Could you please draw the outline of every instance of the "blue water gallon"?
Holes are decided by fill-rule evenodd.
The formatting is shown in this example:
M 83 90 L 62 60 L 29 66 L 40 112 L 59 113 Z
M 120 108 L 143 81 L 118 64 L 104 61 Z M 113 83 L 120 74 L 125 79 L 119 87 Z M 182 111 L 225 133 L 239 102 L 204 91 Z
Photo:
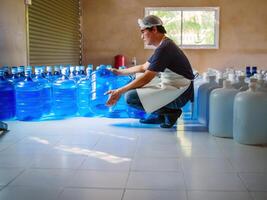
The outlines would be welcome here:
M 147 114 L 145 111 L 141 110 L 128 106 L 127 113 L 128 111 L 128 116 L 129 118 L 133 118 L 137 119 L 146 118 Z
M 76 114 L 77 110 L 77 89 L 75 81 L 73 80 L 68 79 L 67 74 L 67 69 L 63 67 L 62 72 L 62 76 L 55 81 L 54 80 L 53 87 L 53 111 L 56 117 L 63 117 L 72 116 Z
M 25 76 L 26 76 L 25 80 L 21 81 L 17 83 L 15 88 L 16 92 L 16 117 L 18 120 L 27 121 L 36 120 L 42 117 L 43 111 L 43 107 L 42 96 L 43 86 L 40 84 L 33 81 L 31 77 L 31 70 L 29 69 L 25 71 Z
M 52 66 L 47 66 L 46 68 L 46 72 L 45 77 L 48 81 L 52 83 L 53 81 L 53 70 Z
M 87 73 L 86 74 L 87 68 L 85 71 L 85 66 L 79 66 L 80 69 L 79 72 L 80 77 L 83 78 L 85 77 Z M 94 67 L 90 68 L 93 69 L 93 68 Z
M 199 86 L 205 83 L 208 83 L 208 77 L 207 73 L 203 73 L 203 75 L 201 75 L 197 73 L 197 75 L 195 75 L 194 84 L 194 102 L 192 108 L 192 118 L 193 120 L 197 120 L 198 118 L 198 92 Z
M 77 67 L 73 66 L 70 66 L 69 71 L 68 79 L 69 77 L 70 80 L 74 80 L 77 84 L 77 82 L 79 79 L 79 77 L 77 77 L 75 68 Z
M 105 116 L 108 114 L 110 107 L 106 106 L 106 102 L 108 99 L 108 95 L 104 95 L 108 90 L 112 89 L 112 84 L 114 80 L 114 75 L 111 71 L 107 69 L 105 65 L 102 65 L 96 68 L 98 69 L 91 73 L 91 89 L 89 99 L 90 97 L 90 106 L 95 115 Z
M 238 92 L 238 90 L 233 88 L 230 81 L 229 80 L 225 80 L 223 84 L 223 88 L 218 88 L 213 90 L 210 95 L 209 122 L 209 133 L 215 136 L 222 137 L 232 138 L 233 136 L 233 112 L 234 100 L 235 96 Z
M 6 120 L 14 117 L 15 115 L 15 89 L 13 84 L 8 81 L 4 77 L 4 72 L 1 68 L 0 71 L 0 120 Z
M 244 76 L 246 75 L 239 75 L 238 78 L 237 82 L 236 82 L 232 84 L 233 88 L 234 88 L 240 91 L 246 91 L 248 88 L 248 83 L 245 82 L 246 77 Z
M 26 67 L 22 66 L 19 66 L 17 70 L 18 70 L 18 76 L 20 80 L 20 81 L 25 79 L 25 75 L 24 68 Z
M 257 74 L 257 66 L 252 66 L 252 70 L 251 75 L 254 76 L 252 75 Z
M 78 111 L 81 116 L 87 116 L 85 117 L 93 116 L 95 116 L 94 115 L 91 109 L 90 104 L 89 98 L 91 89 L 91 81 L 90 79 L 93 69 L 88 67 L 87 70 L 86 68 L 87 73 L 86 77 L 80 79 L 77 84 L 77 88 L 78 98 L 77 96 Z
M 39 67 L 40 68 L 35 68 L 35 72 L 36 76 L 32 80 L 39 84 L 43 87 L 42 94 L 43 110 L 43 114 L 50 114 L 50 113 L 52 110 L 52 87 L 51 82 L 47 79 L 43 77 L 41 68 Z
M 77 83 L 81 78 L 82 78 L 85 77 L 85 75 L 82 77 L 81 74 L 81 66 L 76 66 L 75 69 L 75 78 Z
M 246 66 L 246 77 L 249 78 L 251 77 L 252 73 L 251 71 L 251 67 L 250 66 Z
M 182 107 L 182 111 L 183 115 L 182 116 L 184 120 L 191 120 L 192 118 L 192 111 L 193 111 L 192 107 L 193 105 L 191 101 L 189 101 Z
M 9 81 L 13 83 L 14 85 L 21 80 L 18 75 L 18 73 L 17 66 L 16 68 L 15 66 L 11 68 L 11 75 L 8 80 Z
M 60 66 L 54 66 L 53 80 L 54 81 L 55 81 L 59 78 L 60 78 L 62 74 L 61 75 L 61 71 Z
M 207 126 L 208 128 L 209 118 L 209 100 L 210 92 L 214 89 L 219 88 L 219 86 L 217 82 L 216 81 L 216 76 L 214 75 L 208 75 L 208 82 L 204 83 L 203 84 L 199 86 L 198 93 L 198 99 L 197 104 L 198 102 L 198 121 L 205 126 Z
M 249 86 L 249 91 L 241 92 L 236 95 L 234 102 L 234 111 L 233 132 L 234 140 L 240 143 L 245 144 L 259 145 L 260 144 L 267 144 L 267 125 L 266 121 L 267 111 L 267 93 L 258 91 L 256 89 L 257 85 L 255 82 L 251 82 Z
M 4 74 L 4 78 L 9 79 L 11 75 L 10 70 L 8 66 L 3 66 L 2 69 Z
M 117 102 L 116 104 L 111 107 L 110 107 L 107 117 L 116 118 L 128 118 L 129 116 L 128 106 L 125 100 L 125 98 L 124 93 Z M 111 83 L 110 89 L 116 89 L 124 86 L 131 82 L 132 80 L 131 76 L 115 75 L 113 76 L 112 77 L 113 81 L 109 83 Z M 123 70 L 123 66 L 122 66 L 118 68 Z

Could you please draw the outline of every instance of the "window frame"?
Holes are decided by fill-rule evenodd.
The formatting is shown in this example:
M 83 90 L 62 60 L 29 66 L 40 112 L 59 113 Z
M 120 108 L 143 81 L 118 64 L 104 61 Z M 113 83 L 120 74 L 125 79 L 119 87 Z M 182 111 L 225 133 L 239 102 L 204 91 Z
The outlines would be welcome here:
M 219 26 L 220 12 L 220 8 L 218 7 L 145 7 L 144 11 L 144 15 L 146 16 L 150 14 L 151 11 L 182 11 L 180 12 L 187 11 L 215 11 L 214 31 L 214 45 L 179 45 L 180 48 L 185 49 L 219 49 Z M 147 49 L 155 49 L 155 47 L 148 45 L 144 45 L 144 48 Z M 182 29 L 183 19 L 182 17 L 181 24 L 181 42 L 182 40 Z M 183 16 L 182 12 L 181 15 Z

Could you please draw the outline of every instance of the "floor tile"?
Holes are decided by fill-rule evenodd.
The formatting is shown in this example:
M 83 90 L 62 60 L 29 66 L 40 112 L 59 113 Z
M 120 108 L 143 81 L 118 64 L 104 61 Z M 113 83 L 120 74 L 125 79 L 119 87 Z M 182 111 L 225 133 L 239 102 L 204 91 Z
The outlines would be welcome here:
M 50 145 L 44 144 L 20 144 L 18 143 L 11 146 L 0 152 L 0 154 L 5 155 L 20 155 L 22 154 L 31 156 L 36 155 L 38 155 L 50 150 L 52 147 Z
M 124 195 L 123 200 L 165 200 L 186 200 L 186 192 L 182 190 L 180 191 L 175 191 L 157 190 L 129 190 L 127 189 Z
M 0 153 L 3 149 L 4 150 L 14 144 L 12 143 L 0 143 Z
M 40 154 L 45 155 L 49 155 L 66 156 L 90 156 L 95 153 L 92 147 L 88 147 L 88 145 L 79 144 L 75 144 L 63 145 L 58 144 L 56 145 L 55 145 L 45 151 L 40 153 Z
M 214 137 L 212 136 L 207 132 L 198 132 L 182 131 L 178 131 L 177 133 L 177 137 L 178 143 L 180 146 L 189 148 L 190 147 L 210 147 L 217 146 L 217 143 Z
M 237 172 L 266 172 L 267 174 L 267 159 L 261 158 L 263 157 L 257 157 L 256 155 L 253 157 L 244 157 L 246 156 L 241 157 L 229 158 L 229 160 L 232 165 Z
M 267 152 L 267 148 L 265 147 L 254 146 L 248 145 L 242 145 L 235 142 L 236 143 L 231 143 L 231 145 L 223 145 L 219 143 L 223 152 L 226 157 L 235 159 L 238 158 L 260 158 L 264 159 L 266 156 Z
M 267 192 L 255 192 L 251 193 L 251 194 L 253 198 L 253 200 L 266 200 L 267 198 Z
M 165 145 L 159 144 L 151 144 L 149 145 L 139 145 L 137 148 L 137 150 L 135 156 L 136 158 L 143 157 L 153 157 L 172 158 L 176 158 L 180 157 L 181 154 L 179 149 L 178 146 L 174 145 L 169 145 L 163 144 Z
M 97 188 L 116 188 L 114 189 L 121 188 L 125 188 L 128 175 L 128 172 L 124 172 L 106 171 L 95 171 L 83 170 L 79 170 L 69 183 L 68 186 L 71 187 L 76 187 Z
M 127 189 L 158 189 L 177 190 L 181 190 L 185 189 L 185 185 L 184 180 L 182 173 L 174 172 L 131 172 L 129 178 L 127 185 Z
M 119 200 L 122 198 L 123 190 L 119 190 L 97 189 L 80 189 L 76 188 L 74 189 L 66 188 L 60 196 L 59 200 Z
M 245 184 L 249 190 L 250 191 L 266 191 L 267 193 L 267 173 L 239 173 L 242 180 Z
M 23 173 L 23 169 L 19 169 L 13 168 L 12 169 L 6 168 L 0 168 L 0 185 L 6 185 L 8 184 L 16 178 Z
M 178 141 L 176 135 L 172 134 L 139 134 L 138 143 L 138 144 L 143 145 L 176 145 Z
M 42 156 L 37 158 L 33 160 L 31 167 L 32 168 L 45 168 L 50 169 L 54 168 L 63 169 L 76 169 L 80 167 L 86 158 L 85 156 L 77 156 L 59 155 L 44 155 Z
M 74 175 L 75 172 L 73 170 L 53 169 L 29 169 L 26 171 L 20 176 L 14 180 L 11 184 L 11 186 L 29 186 L 33 187 L 52 188 L 56 189 L 57 188 L 61 188 L 67 185 L 70 180 Z
M 219 158 L 217 157 L 223 158 L 224 156 L 224 155 L 220 148 L 217 146 L 211 145 L 213 146 L 198 146 L 186 147 L 182 147 L 182 157 L 187 158 L 194 157 L 198 157 L 215 158 Z
M 188 200 L 253 200 L 248 192 L 221 192 L 203 191 L 188 191 Z
M 94 157 L 87 157 L 85 161 L 80 168 L 80 169 L 93 170 L 101 170 L 114 171 L 112 170 L 121 171 L 129 171 L 131 163 L 131 158 L 116 156 L 109 155 L 103 152 L 95 152 L 98 153 L 98 156 Z
M 17 143 L 21 145 L 22 144 L 29 145 L 29 144 L 33 145 L 37 144 L 38 145 L 51 145 L 55 144 L 61 140 L 62 136 L 56 135 L 28 135 L 21 140 Z
M 1 154 L 0 152 L 0 169 L 1 167 L 18 168 L 25 168 L 29 167 L 32 163 L 33 157 L 28 155 L 22 154 L 17 154 L 13 155 Z
M 216 172 L 199 172 L 198 170 L 194 170 L 190 172 L 185 172 L 184 176 L 185 176 L 186 185 L 188 190 L 202 190 L 221 191 L 246 191 L 246 189 L 239 177 L 236 173 Z
M 92 148 L 92 147 L 96 145 L 96 144 L 99 140 L 101 137 L 101 135 L 95 134 L 77 134 L 75 135 L 71 135 L 62 137 L 58 142 L 57 144 L 60 145 L 84 145 Z
M 194 157 L 192 158 L 183 158 L 182 160 L 181 158 L 183 171 L 188 171 L 186 172 L 195 171 L 199 171 L 199 173 L 206 172 L 235 172 L 235 171 L 231 164 L 227 159 L 223 158 L 212 158 Z
M 9 131 L 11 132 L 7 132 L 5 135 L 1 136 L 0 143 L 1 144 L 7 143 L 8 144 L 14 144 L 18 142 L 24 138 L 25 137 L 26 137 L 25 135 L 18 132 L 17 133 L 13 131 Z
M 20 200 L 43 199 L 49 200 L 60 194 L 62 199 L 87 199 L 88 195 L 92 199 L 116 199 L 121 200 L 144 199 L 178 199 L 199 200 L 203 199 L 222 200 L 245 200 L 253 198 L 253 200 L 265 200 L 267 191 L 267 148 L 255 146 L 243 145 L 237 143 L 231 139 L 220 138 L 211 136 L 208 132 L 199 132 L 171 129 L 162 129 L 157 125 L 148 125 L 140 124 L 137 119 L 86 118 L 78 117 L 62 120 L 31 122 L 9 121 L 10 132 L 0 138 L 0 200 L 15 199 L 19 196 Z
M 7 187 L 0 191 L 0 199 L 3 200 L 46 200 L 57 200 L 60 190 L 52 189 L 39 188 L 29 187 Z
M 133 157 L 135 153 L 135 151 L 136 145 L 134 144 L 113 144 L 115 143 L 111 144 L 99 143 L 94 148 L 95 151 L 101 152 L 112 155 L 116 156 L 127 157 Z
M 165 159 L 159 158 L 137 158 L 135 159 L 134 159 L 131 166 L 131 170 L 134 171 L 180 171 L 181 173 L 181 164 L 179 159 L 177 158 L 163 158 Z

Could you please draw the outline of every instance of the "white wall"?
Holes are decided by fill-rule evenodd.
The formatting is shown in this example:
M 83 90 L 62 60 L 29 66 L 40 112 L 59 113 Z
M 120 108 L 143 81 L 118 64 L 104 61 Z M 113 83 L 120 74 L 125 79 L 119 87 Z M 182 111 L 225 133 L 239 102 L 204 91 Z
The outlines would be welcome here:
M 5 65 L 10 65 L 8 66 L 17 65 L 27 65 L 26 35 L 26 30 L 25 9 L 24 0 L 0 0 L 0 66 Z

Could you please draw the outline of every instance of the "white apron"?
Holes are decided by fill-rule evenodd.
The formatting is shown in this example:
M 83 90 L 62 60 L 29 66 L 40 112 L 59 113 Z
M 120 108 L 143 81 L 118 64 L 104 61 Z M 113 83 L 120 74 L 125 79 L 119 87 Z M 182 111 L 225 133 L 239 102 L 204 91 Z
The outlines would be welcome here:
M 177 98 L 186 91 L 186 89 L 190 86 L 191 80 L 187 79 L 182 76 L 175 73 L 168 69 L 164 70 L 166 71 L 160 73 L 160 77 L 156 77 L 150 82 L 146 85 L 141 88 L 137 88 L 137 93 L 142 104 L 144 108 L 147 113 L 151 113 L 166 105 L 171 102 Z

